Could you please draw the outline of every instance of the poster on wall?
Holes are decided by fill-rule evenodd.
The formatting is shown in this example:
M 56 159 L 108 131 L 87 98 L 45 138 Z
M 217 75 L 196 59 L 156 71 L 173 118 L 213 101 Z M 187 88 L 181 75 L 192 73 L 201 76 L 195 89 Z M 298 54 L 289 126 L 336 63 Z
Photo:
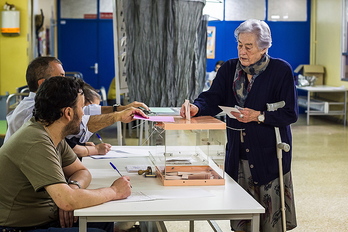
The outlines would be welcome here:
M 214 26 L 208 26 L 207 29 L 207 59 L 215 59 L 215 43 L 216 31 L 216 27 Z

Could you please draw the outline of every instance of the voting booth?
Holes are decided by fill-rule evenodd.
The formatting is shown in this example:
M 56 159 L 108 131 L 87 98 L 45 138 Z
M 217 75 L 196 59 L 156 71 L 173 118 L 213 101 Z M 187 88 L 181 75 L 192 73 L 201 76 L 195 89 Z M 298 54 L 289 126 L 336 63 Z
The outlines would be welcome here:
M 156 147 L 155 151 L 150 152 L 150 159 L 155 167 L 157 175 L 161 180 L 164 185 L 224 185 L 224 167 L 226 139 L 226 123 L 210 116 L 203 116 L 201 117 L 195 117 L 190 120 L 179 117 L 175 117 L 175 122 L 164 122 L 156 124 L 152 138 L 152 144 Z

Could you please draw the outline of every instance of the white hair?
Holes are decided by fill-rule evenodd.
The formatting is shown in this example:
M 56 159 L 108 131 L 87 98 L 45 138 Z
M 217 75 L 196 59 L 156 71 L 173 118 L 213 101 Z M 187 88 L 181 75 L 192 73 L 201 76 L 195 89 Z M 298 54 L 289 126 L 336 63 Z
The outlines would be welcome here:
M 236 29 L 235 28 L 234 35 L 238 42 L 238 37 L 240 33 L 252 33 L 256 35 L 257 39 L 257 44 L 260 49 L 267 49 L 271 47 L 272 45 L 272 41 L 271 32 L 269 26 L 263 21 L 255 19 L 249 19 L 241 23 Z

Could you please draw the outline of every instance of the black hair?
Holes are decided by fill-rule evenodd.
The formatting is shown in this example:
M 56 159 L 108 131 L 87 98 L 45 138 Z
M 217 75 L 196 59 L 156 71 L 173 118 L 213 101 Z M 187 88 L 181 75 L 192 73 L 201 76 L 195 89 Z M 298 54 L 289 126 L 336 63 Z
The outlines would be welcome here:
M 220 65 L 220 66 L 224 64 L 224 61 L 222 60 L 220 60 L 216 62 L 215 66 Z
M 26 72 L 26 79 L 28 87 L 31 92 L 36 92 L 38 89 L 38 80 L 42 79 L 46 79 L 52 76 L 51 71 L 52 73 L 52 68 L 50 65 L 51 62 L 55 62 L 59 64 L 62 64 L 60 60 L 54 57 L 38 57 L 32 61 L 29 65 Z
M 84 81 L 79 78 L 56 76 L 48 79 L 41 84 L 36 94 L 35 99 L 35 106 L 33 114 L 36 121 L 42 122 L 45 126 L 49 126 L 57 120 L 62 117 L 62 109 L 66 107 L 76 108 L 78 94 L 83 94 Z
M 92 103 L 95 99 L 97 99 L 101 100 L 101 96 L 98 94 L 97 90 L 87 83 L 85 83 L 84 86 L 84 90 L 85 102 L 89 102 L 91 105 Z

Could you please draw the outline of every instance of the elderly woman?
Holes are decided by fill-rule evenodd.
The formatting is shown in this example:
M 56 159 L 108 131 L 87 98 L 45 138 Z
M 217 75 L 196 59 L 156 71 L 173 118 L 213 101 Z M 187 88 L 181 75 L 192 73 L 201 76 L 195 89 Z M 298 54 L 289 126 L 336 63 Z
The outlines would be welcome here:
M 236 118 L 226 118 L 228 143 L 226 149 L 225 171 L 235 180 L 265 208 L 265 214 L 261 215 L 260 231 L 267 232 L 282 232 L 281 206 L 279 178 L 279 170 L 277 158 L 276 139 L 274 127 L 279 127 L 282 141 L 291 146 L 292 138 L 290 124 L 296 122 L 298 117 L 296 91 L 292 69 L 286 61 L 270 57 L 267 52 L 272 43 L 271 33 L 267 24 L 259 20 L 250 19 L 244 22 L 236 29 L 234 33 L 237 40 L 238 58 L 229 60 L 222 65 L 210 89 L 200 94 L 198 98 L 190 106 L 190 116 L 215 115 L 222 111 L 218 106 L 240 107 L 240 113 L 231 112 Z M 292 156 L 291 151 L 283 153 L 283 173 L 285 188 L 286 221 L 288 230 L 296 228 L 296 220 L 291 173 L 291 162 Z M 248 231 L 250 226 L 248 221 L 231 221 L 232 231 Z M 286 105 L 274 111 L 269 111 L 266 105 L 283 101 Z M 181 110 L 181 116 L 185 117 L 184 105 Z

